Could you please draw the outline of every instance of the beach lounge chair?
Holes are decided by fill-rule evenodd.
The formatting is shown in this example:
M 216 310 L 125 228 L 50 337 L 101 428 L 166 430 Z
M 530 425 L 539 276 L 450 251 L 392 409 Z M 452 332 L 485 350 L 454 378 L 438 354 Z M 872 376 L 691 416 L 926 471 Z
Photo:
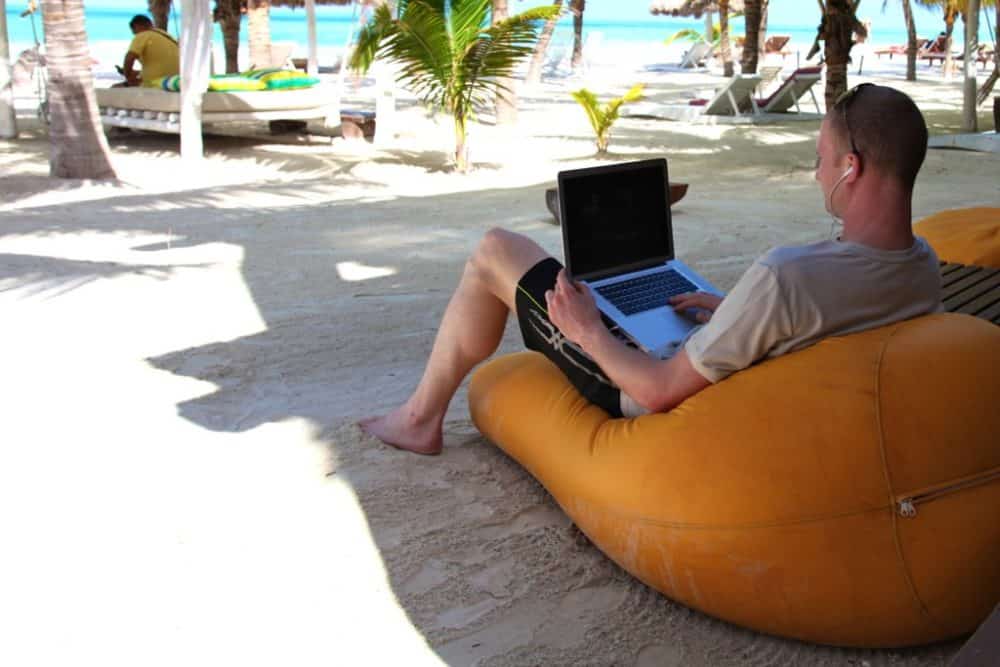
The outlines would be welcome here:
M 792 37 L 789 35 L 772 35 L 765 40 L 764 49 L 764 56 L 772 55 L 780 55 L 783 59 L 792 52 L 786 47 Z
M 715 49 L 714 45 L 705 41 L 699 41 L 692 45 L 692 47 L 683 55 L 679 67 L 687 69 L 701 67 L 705 64 L 712 55 Z
M 764 113 L 770 113 L 787 112 L 794 106 L 796 112 L 801 113 L 798 102 L 807 92 L 811 96 L 817 113 L 821 113 L 816 96 L 812 89 L 814 85 L 822 77 L 822 68 L 818 66 L 796 69 L 771 95 L 766 98 L 755 100 L 757 108 Z
M 922 46 L 918 49 L 917 56 L 917 60 L 927 59 L 929 65 L 933 65 L 935 60 L 939 60 L 943 63 L 947 55 L 945 47 L 946 43 L 946 36 L 942 34 L 933 40 L 929 40 Z
M 749 75 L 737 74 L 718 90 L 712 99 L 695 99 L 686 104 L 665 105 L 648 102 L 641 102 L 623 107 L 623 113 L 632 116 L 662 118 L 669 120 L 688 121 L 696 121 L 700 119 L 707 122 L 752 122 L 754 116 L 758 113 L 752 93 L 762 80 L 759 75 Z
M 302 120 L 322 119 L 327 126 L 336 126 L 339 122 L 339 108 L 336 92 L 325 85 L 309 88 L 275 91 L 260 90 L 217 92 L 206 92 L 203 98 L 202 123 L 246 121 Z M 101 123 L 107 127 L 123 127 L 169 133 L 180 133 L 180 94 L 154 88 L 131 87 L 113 88 L 96 89 L 97 100 L 101 115 Z
M 757 98 L 765 97 L 765 92 L 768 88 L 778 77 L 783 69 L 783 66 L 762 66 L 758 68 L 758 74 L 761 78 L 761 81 L 757 88 L 756 92 Z

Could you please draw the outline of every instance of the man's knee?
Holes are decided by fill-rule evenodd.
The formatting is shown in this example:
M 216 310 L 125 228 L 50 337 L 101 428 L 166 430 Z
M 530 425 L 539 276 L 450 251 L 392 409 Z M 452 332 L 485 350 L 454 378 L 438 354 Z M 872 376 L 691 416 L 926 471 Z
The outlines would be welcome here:
M 509 258 L 517 254 L 516 246 L 519 241 L 527 239 L 513 232 L 499 228 L 492 228 L 486 232 L 480 241 L 470 260 L 473 267 L 482 273 L 493 273 L 501 265 L 507 262 Z

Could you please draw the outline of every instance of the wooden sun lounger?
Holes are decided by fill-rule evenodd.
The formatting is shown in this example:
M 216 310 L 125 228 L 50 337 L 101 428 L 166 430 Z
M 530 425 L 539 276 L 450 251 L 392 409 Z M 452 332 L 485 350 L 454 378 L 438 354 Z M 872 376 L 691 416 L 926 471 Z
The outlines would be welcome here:
M 950 263 L 942 263 L 941 268 L 944 309 L 948 312 L 964 313 L 976 316 L 1000 326 L 1000 269 Z

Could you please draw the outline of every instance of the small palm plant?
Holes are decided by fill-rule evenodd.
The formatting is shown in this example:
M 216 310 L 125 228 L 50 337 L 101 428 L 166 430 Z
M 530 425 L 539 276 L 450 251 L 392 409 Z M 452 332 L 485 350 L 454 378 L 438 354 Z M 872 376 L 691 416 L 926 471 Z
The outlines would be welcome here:
M 357 46 L 351 57 L 350 67 L 366 72 L 377 57 L 401 64 L 400 79 L 408 83 L 412 91 L 426 103 L 444 110 L 454 118 L 456 139 L 455 160 L 459 171 L 468 171 L 465 147 L 467 122 L 475 110 L 486 107 L 492 102 L 498 90 L 509 90 L 501 81 L 510 75 L 518 62 L 532 54 L 541 22 L 558 15 L 560 7 L 545 6 L 527 10 L 493 25 L 489 22 L 492 0 L 398 0 L 396 19 L 387 4 L 378 5 L 370 21 L 360 32 Z
M 623 95 L 612 99 L 602 106 L 594 93 L 585 88 L 572 92 L 573 97 L 584 109 L 595 133 L 597 149 L 598 153 L 603 154 L 607 152 L 612 124 L 619 118 L 619 109 L 624 103 L 641 100 L 644 84 L 636 84 Z

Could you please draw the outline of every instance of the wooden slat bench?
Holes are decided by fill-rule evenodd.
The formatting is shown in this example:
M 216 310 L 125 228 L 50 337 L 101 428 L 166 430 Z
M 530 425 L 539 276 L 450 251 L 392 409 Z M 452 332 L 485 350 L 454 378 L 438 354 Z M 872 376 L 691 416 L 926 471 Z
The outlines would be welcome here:
M 948 667 L 995 667 L 1000 661 L 1000 605 L 998 605 L 991 614 L 952 660 Z
M 988 320 L 1000 326 L 1000 269 L 950 263 L 942 263 L 941 268 L 944 307 L 946 311 L 969 314 Z

